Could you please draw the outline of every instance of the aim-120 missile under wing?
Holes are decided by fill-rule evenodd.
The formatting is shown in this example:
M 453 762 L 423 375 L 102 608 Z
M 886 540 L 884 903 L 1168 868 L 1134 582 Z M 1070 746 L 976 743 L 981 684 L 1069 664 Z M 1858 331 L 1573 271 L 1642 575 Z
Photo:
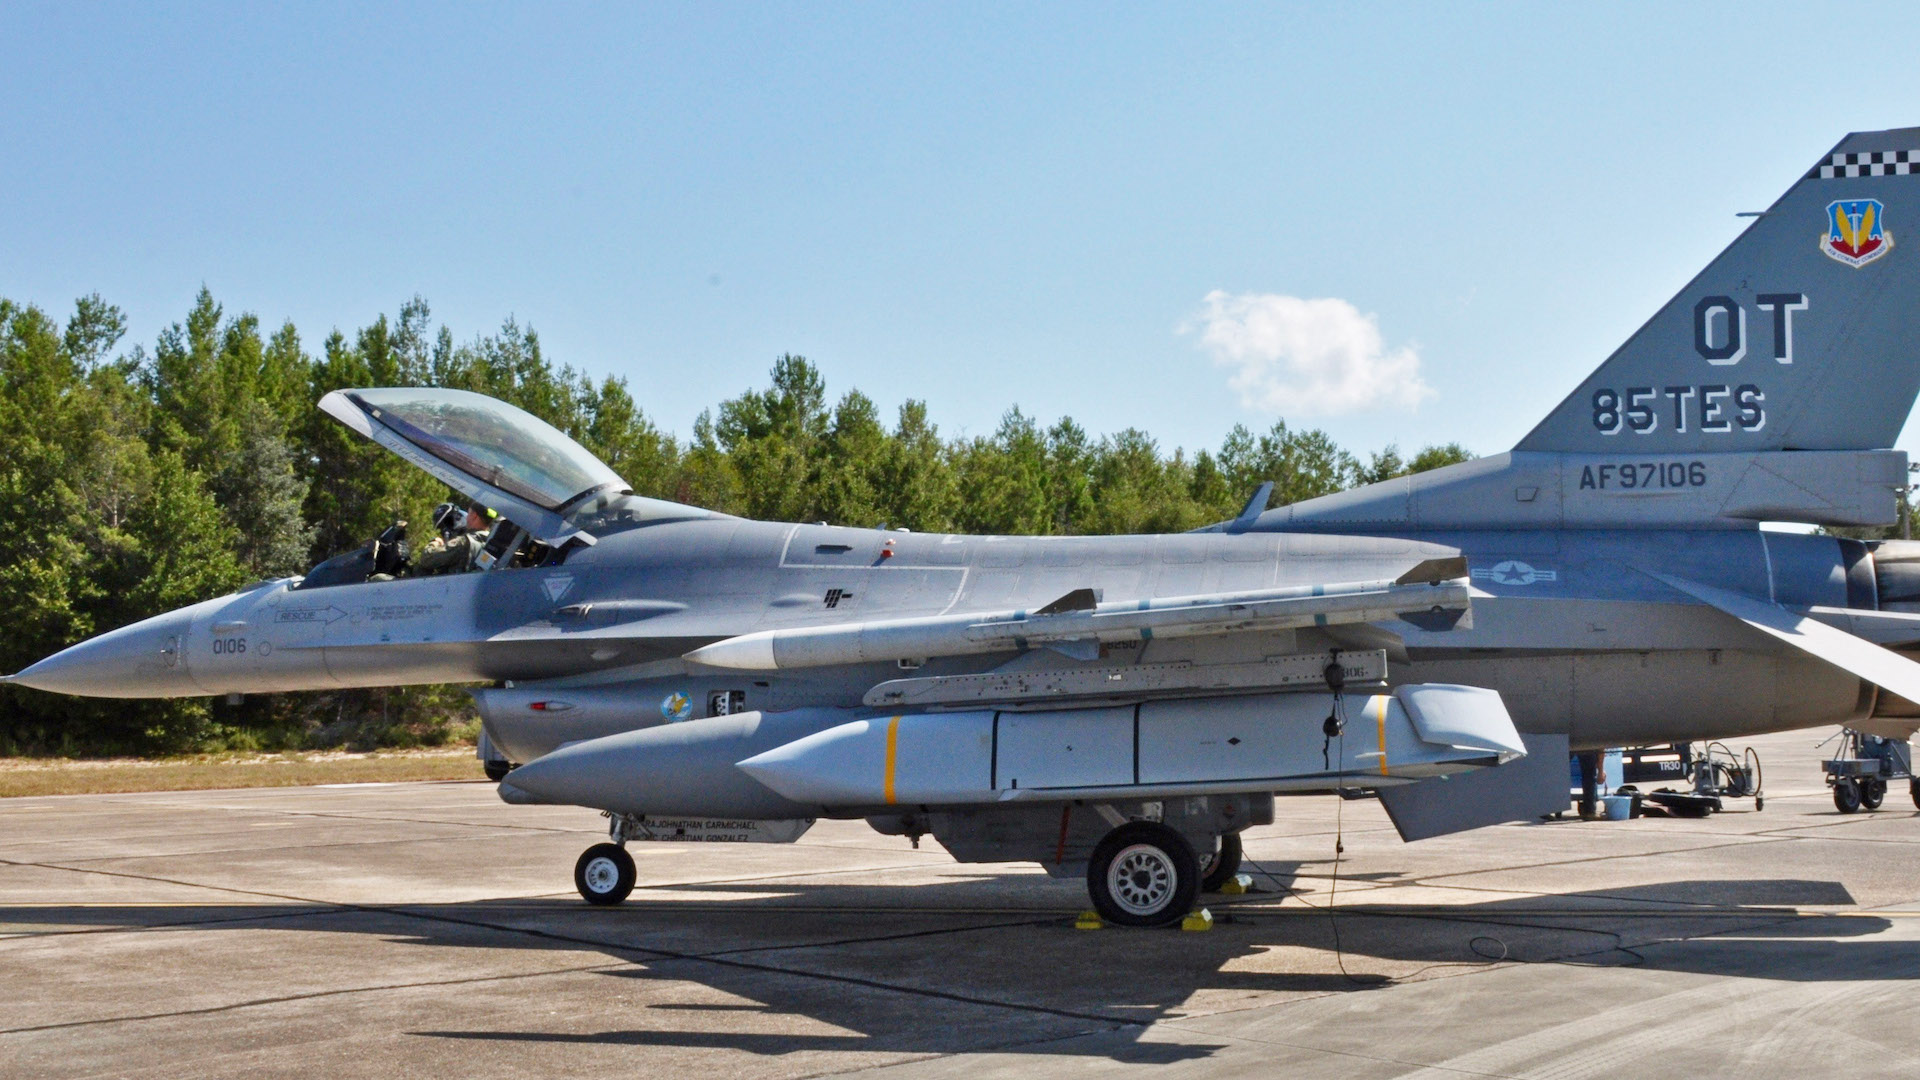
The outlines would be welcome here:
M 1920 387 L 1920 253 L 1893 240 L 1920 189 L 1920 129 L 1848 135 L 1509 453 L 1270 510 L 1261 491 L 1235 520 L 1185 535 L 1038 538 L 944 535 L 750 521 L 633 495 L 621 478 L 559 432 L 511 406 L 460 391 L 397 388 L 336 391 L 319 403 L 332 416 L 502 515 L 472 572 L 419 576 L 384 538 L 286 581 L 265 583 L 75 644 L 5 681 L 57 692 L 138 698 L 473 680 L 490 755 L 522 766 L 501 787 L 508 800 L 574 803 L 611 811 L 613 841 L 581 856 L 575 883 L 595 903 L 622 899 L 634 878 L 625 842 L 643 839 L 793 840 L 817 816 L 860 816 L 885 833 L 932 836 L 963 861 L 1037 860 L 1054 873 L 1080 873 L 1110 920 L 1150 924 L 1179 918 L 1200 884 L 1232 872 L 1239 830 L 1264 818 L 1277 791 L 1375 790 L 1408 839 L 1564 807 L 1566 751 L 1841 723 L 1905 735 L 1920 717 L 1920 546 L 1760 531 L 1762 519 L 1847 527 L 1894 522 L 1907 465 L 1891 447 Z

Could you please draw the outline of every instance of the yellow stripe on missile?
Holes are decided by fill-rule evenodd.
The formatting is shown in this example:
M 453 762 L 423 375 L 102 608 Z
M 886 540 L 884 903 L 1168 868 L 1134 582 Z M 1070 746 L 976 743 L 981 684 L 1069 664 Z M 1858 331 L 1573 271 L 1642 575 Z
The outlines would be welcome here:
M 1377 706 L 1376 716 L 1379 756 L 1379 770 L 1381 775 L 1385 776 L 1389 774 L 1389 766 L 1387 752 L 1386 718 L 1388 713 L 1389 697 L 1385 695 L 1376 695 L 1370 704 Z M 889 762 L 889 777 L 891 774 L 891 766 Z
M 888 804 L 896 804 L 895 785 L 897 754 L 898 732 L 901 716 L 896 715 L 890 720 L 887 731 L 884 766 L 883 789 L 884 801 Z

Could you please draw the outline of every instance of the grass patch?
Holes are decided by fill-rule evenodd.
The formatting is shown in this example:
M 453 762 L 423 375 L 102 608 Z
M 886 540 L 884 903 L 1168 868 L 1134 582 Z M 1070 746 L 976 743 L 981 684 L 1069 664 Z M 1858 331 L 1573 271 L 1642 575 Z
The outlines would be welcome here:
M 455 746 L 360 753 L 343 751 L 300 751 L 270 754 L 234 752 L 151 759 L 0 758 L 0 798 L 30 796 L 300 786 L 337 783 L 469 780 L 484 780 L 484 774 L 471 746 Z

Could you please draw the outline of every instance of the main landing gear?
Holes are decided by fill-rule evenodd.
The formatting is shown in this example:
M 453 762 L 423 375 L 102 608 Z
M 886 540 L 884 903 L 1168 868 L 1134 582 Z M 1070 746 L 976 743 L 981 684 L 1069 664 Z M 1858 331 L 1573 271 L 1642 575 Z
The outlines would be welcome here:
M 1219 837 L 1216 843 L 1216 849 L 1212 855 L 1201 859 L 1201 891 L 1209 893 L 1218 892 L 1237 875 L 1242 861 L 1243 851 L 1241 838 L 1238 833 L 1228 833 Z
M 1200 862 L 1188 840 L 1176 830 L 1158 822 L 1133 821 L 1113 829 L 1095 846 L 1088 864 L 1088 887 L 1093 906 L 1103 920 L 1116 925 L 1143 927 L 1168 925 L 1183 918 L 1193 907 L 1200 888 L 1202 873 Z

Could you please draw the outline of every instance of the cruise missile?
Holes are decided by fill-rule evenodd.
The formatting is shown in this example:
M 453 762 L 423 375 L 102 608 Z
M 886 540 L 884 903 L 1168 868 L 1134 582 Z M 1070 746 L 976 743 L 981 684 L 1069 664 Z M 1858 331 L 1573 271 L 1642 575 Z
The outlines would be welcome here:
M 982 710 L 859 719 L 739 761 L 739 768 L 794 803 L 825 806 L 938 805 L 1109 797 L 1160 798 L 1192 792 L 1325 790 L 1340 786 L 1390 786 L 1503 763 L 1525 755 L 1525 748 L 1497 692 L 1478 688 L 1430 683 L 1336 701 L 1329 693 L 1302 693 L 1150 702 L 1114 707 L 1016 712 Z M 1345 722 L 1329 735 L 1326 719 L 1331 713 Z
M 1498 694 L 1478 688 L 1426 683 L 1336 698 L 1328 693 L 1281 693 L 1030 711 L 984 710 L 878 715 L 843 708 L 746 713 L 671 724 L 574 743 L 518 768 L 499 787 L 507 802 L 589 805 L 631 815 L 773 820 L 876 810 L 895 805 L 950 806 L 1075 799 L 1153 799 L 1193 793 L 1308 791 L 1396 785 L 1511 761 L 1526 751 Z
M 686 660 L 711 667 L 759 671 L 1019 651 L 1042 645 L 1085 660 L 1097 656 L 1100 643 L 1401 619 L 1432 630 L 1464 625 L 1471 599 L 1463 559 L 1425 561 L 1398 579 L 1275 588 L 1227 594 L 1219 593 L 1100 603 L 1092 589 L 1075 590 L 1041 609 L 891 619 L 753 632 L 718 641 L 687 653 Z

